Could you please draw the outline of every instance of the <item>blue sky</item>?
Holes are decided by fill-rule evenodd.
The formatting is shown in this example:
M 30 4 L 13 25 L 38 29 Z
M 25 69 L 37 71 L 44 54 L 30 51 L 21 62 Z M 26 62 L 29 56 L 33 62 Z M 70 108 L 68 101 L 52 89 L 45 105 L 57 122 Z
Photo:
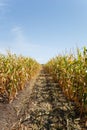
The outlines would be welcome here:
M 83 46 L 87 46 L 87 0 L 0 0 L 0 52 L 2 53 L 6 53 L 6 50 L 10 50 L 12 53 L 21 54 L 25 56 L 29 56 L 35 59 L 39 62 L 41 63 L 45 63 L 51 58 L 57 55 L 58 54 L 62 54 L 66 50 L 69 52 L 70 49 L 74 50 L 77 46 L 78 47 L 82 49 Z

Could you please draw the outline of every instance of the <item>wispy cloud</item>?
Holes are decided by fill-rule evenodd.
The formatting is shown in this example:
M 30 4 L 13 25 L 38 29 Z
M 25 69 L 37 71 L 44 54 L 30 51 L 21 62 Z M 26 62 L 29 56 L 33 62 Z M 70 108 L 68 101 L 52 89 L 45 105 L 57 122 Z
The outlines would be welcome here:
M 51 57 L 53 57 L 54 53 L 53 55 L 54 51 L 57 52 L 57 48 L 53 47 L 54 48 L 50 48 L 49 45 L 46 45 L 38 43 L 37 44 L 33 42 L 33 40 L 32 38 L 32 42 L 29 42 L 30 40 L 26 38 L 25 33 L 22 27 L 23 26 L 15 26 L 10 30 L 10 34 L 12 38 L 11 39 L 13 40 L 7 41 L 3 41 L 2 44 L 2 49 L 0 46 L 0 52 L 6 54 L 6 50 L 8 50 L 8 49 L 13 53 L 15 53 L 19 55 L 21 54 L 25 56 L 29 56 L 36 59 L 38 62 L 43 63 L 44 63 Z M 49 55 L 50 57 L 48 57 Z
M 6 6 L 6 3 L 0 2 L 0 8 L 2 8 Z
M 25 33 L 23 30 L 22 26 L 14 26 L 11 30 L 11 32 L 13 36 L 13 41 L 11 47 L 12 52 L 18 54 L 18 55 L 21 54 L 26 56 L 30 56 L 30 57 L 34 58 L 41 63 L 43 63 L 47 61 L 50 57 L 48 57 L 48 55 L 51 56 L 53 56 L 52 49 L 53 51 L 53 48 L 48 47 L 50 46 L 39 44 L 41 43 L 33 43 L 33 38 L 31 43 L 30 40 L 26 38 Z M 55 50 L 55 47 L 54 49 Z
M 16 26 L 12 28 L 11 31 L 13 35 L 15 41 L 19 44 L 24 42 L 25 38 L 23 32 L 23 30 L 21 26 Z
M 0 11 L 3 11 L 6 7 L 7 6 L 8 6 L 7 2 L 4 0 L 0 0 Z
M 9 8 L 8 9 L 9 5 L 9 0 L 0 0 L 0 19 L 1 19 L 6 16 L 4 15 L 8 12 Z

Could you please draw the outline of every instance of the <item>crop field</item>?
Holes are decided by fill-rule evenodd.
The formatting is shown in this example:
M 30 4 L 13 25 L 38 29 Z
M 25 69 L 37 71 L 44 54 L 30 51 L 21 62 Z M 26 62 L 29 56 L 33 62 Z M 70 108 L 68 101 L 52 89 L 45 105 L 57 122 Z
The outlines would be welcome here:
M 1 102 L 5 98 L 6 101 L 7 99 L 7 102 L 10 102 L 15 98 L 19 91 L 23 89 L 25 85 L 25 83 L 31 79 L 38 71 L 40 67 L 40 65 L 34 60 L 33 59 L 21 56 L 17 56 L 14 54 L 13 56 L 9 51 L 7 55 L 2 55 L 1 53 L 0 58 L 0 98 Z
M 12 54 L 9 52 L 5 55 L 0 54 L 0 129 L 9 130 L 58 130 L 86 130 L 87 128 L 87 50 L 85 46 L 81 52 L 78 48 L 76 54 L 70 53 L 71 54 L 59 55 L 57 56 L 48 61 L 47 63 L 42 65 L 40 64 L 35 60 L 29 57 L 19 56 L 15 55 L 17 54 Z
M 85 46 L 83 49 L 83 51 L 79 51 L 81 50 L 77 49 L 77 55 L 72 54 L 60 55 L 52 59 L 45 65 L 46 69 L 47 72 L 50 73 L 55 81 L 58 82 L 59 86 L 61 87 L 63 92 L 67 98 L 75 102 L 77 105 L 81 114 L 85 112 L 87 113 L 87 50 Z

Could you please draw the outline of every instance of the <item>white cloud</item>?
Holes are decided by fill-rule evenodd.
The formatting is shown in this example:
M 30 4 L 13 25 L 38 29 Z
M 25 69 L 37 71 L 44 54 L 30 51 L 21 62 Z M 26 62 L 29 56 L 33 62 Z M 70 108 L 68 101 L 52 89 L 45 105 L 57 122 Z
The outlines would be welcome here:
M 17 26 L 16 26 L 12 28 L 12 32 L 20 32 L 21 31 L 21 27 Z
M 0 11 L 2 11 L 8 6 L 7 1 L 3 0 L 0 0 Z
M 45 63 L 51 58 L 49 57 L 54 57 L 52 56 L 56 55 L 57 51 L 57 49 L 54 45 L 53 47 L 45 44 L 46 45 L 42 44 L 33 42 L 33 38 L 31 42 L 30 43 L 30 39 L 27 39 L 25 35 L 25 31 L 24 33 L 22 26 L 14 26 L 10 31 L 10 35 L 11 39 L 9 41 L 7 40 L 8 41 L 3 41 L 1 45 L 0 46 L 0 50 L 1 48 L 0 52 L 4 53 L 5 54 L 6 54 L 6 50 L 10 50 L 11 52 L 16 54 L 19 55 L 21 54 L 22 55 L 31 57 L 35 59 L 39 62 L 41 63 Z
M 46 45 L 38 43 L 37 44 L 32 42 L 29 42 L 29 39 L 27 39 L 23 30 L 22 26 L 14 26 L 10 31 L 10 33 L 12 41 L 11 40 L 9 41 L 3 41 L 1 46 L 0 48 L 0 52 L 4 53 L 5 54 L 6 54 L 6 50 L 10 50 L 12 53 L 16 53 L 18 55 L 23 54 L 21 55 L 28 56 L 29 56 L 37 60 L 38 62 L 43 63 L 45 63 L 48 59 L 49 61 L 49 58 L 54 56 L 54 54 L 52 53 L 57 52 L 57 48 L 53 47 L 49 47 L 49 45 Z
M 25 41 L 23 40 L 25 39 L 24 36 L 23 31 L 21 26 L 16 26 L 11 29 L 11 34 L 12 32 L 15 42 L 17 42 L 19 44 Z
M 25 35 L 23 34 L 25 34 L 23 30 L 22 26 L 16 26 L 12 28 L 11 31 L 11 32 L 13 36 L 13 43 L 12 41 L 13 45 L 11 47 L 12 52 L 18 54 L 18 55 L 23 54 L 21 55 L 29 56 L 33 58 L 34 58 L 41 63 L 43 63 L 47 61 L 48 59 L 47 57 L 49 56 L 47 55 L 52 56 L 53 56 L 52 51 L 53 48 L 48 47 L 50 46 L 45 46 L 39 43 L 38 44 L 31 42 L 33 43 L 29 42 L 29 38 L 28 40 Z
M 9 10 L 9 1 L 11 0 L 0 0 L 0 19 L 3 19 L 6 15 L 6 14 Z
M 0 4 L 0 8 L 1 8 L 5 6 L 6 6 L 6 4 L 1 2 Z

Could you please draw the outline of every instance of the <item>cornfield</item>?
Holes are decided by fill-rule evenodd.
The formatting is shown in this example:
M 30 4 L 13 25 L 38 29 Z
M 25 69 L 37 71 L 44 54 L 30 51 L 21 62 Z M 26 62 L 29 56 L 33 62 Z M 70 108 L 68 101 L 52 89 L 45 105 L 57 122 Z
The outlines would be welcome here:
M 6 97 L 6 98 L 9 103 L 11 101 L 15 98 L 19 91 L 23 89 L 25 85 L 25 84 L 28 80 L 29 82 L 31 78 L 39 71 L 40 65 L 34 60 L 33 59 L 21 56 L 18 56 L 14 54 L 11 54 L 9 51 L 7 55 L 4 55 L 0 54 L 0 100 L 5 97 Z
M 62 88 L 63 92 L 68 99 L 75 102 L 77 106 L 78 107 L 81 114 L 85 112 L 87 113 L 87 50 L 85 46 L 83 49 L 83 51 L 80 51 L 80 49 L 77 49 L 77 54 L 75 55 L 71 53 L 70 54 L 60 55 L 54 58 L 49 61 L 48 62 L 45 66 L 47 72 L 50 73 L 55 81 L 58 82 L 59 86 Z

